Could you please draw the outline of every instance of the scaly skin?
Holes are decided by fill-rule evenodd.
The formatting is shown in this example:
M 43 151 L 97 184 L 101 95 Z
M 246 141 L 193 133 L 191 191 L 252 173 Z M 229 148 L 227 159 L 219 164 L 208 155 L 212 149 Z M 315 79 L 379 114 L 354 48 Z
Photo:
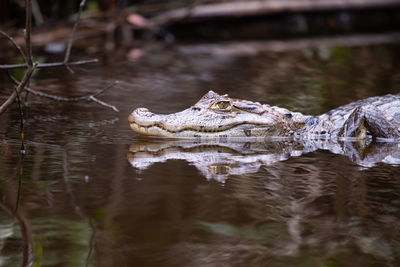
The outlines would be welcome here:
M 320 138 L 340 138 L 365 139 L 369 134 L 375 137 L 394 139 L 400 139 L 400 95 L 388 95 L 381 97 L 373 97 L 351 103 L 315 117 L 305 115 L 282 108 L 245 100 L 233 99 L 225 95 L 220 95 L 210 90 L 194 106 L 177 113 L 165 115 L 151 113 L 147 108 L 138 108 L 129 115 L 130 128 L 141 135 L 174 138 L 193 138 L 210 139 L 233 138 L 263 138 L 267 137 L 311 139 Z

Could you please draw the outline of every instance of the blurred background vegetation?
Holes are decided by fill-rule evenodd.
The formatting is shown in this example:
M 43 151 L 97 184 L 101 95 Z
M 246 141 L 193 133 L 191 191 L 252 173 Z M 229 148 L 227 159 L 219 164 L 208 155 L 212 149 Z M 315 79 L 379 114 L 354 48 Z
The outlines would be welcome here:
M 400 30 L 400 18 L 399 13 L 400 1 L 392 0 L 350 0 L 345 2 L 324 0 L 318 1 L 300 0 L 296 1 L 274 0 L 258 0 L 249 1 L 271 4 L 242 12 L 242 8 L 247 9 L 248 2 L 237 0 L 172 0 L 168 1 L 156 0 L 87 0 L 80 29 L 91 28 L 90 35 L 94 36 L 94 29 L 108 36 L 118 36 L 114 41 L 123 39 L 122 43 L 131 44 L 133 39 L 143 39 L 143 30 L 154 37 L 164 39 L 168 41 L 173 40 L 209 41 L 232 40 L 277 39 L 354 33 L 371 33 L 396 32 Z M 67 21 L 72 22 L 81 1 L 77 0 L 70 1 L 52 0 L 32 0 L 33 8 L 33 26 L 62 26 Z M 25 0 L 1 0 L 0 5 L 0 29 L 8 31 L 9 34 L 23 27 L 25 19 Z M 217 3 L 225 3 L 224 7 L 216 7 Z M 205 5 L 209 6 L 203 10 L 195 9 Z
M 71 15 L 76 13 L 80 4 L 81 0 L 62 1 L 64 0 L 33 0 L 34 12 L 34 18 L 36 25 L 44 22 L 49 23 L 54 23 L 61 20 L 64 20 Z M 88 0 L 86 4 L 86 11 L 107 11 L 117 9 L 121 9 L 141 5 L 160 5 L 167 8 L 172 7 L 170 8 L 193 4 L 194 0 L 175 0 L 171 1 L 153 0 Z M 19 25 L 19 26 L 23 25 L 25 17 L 25 0 L 2 0 L 0 3 L 0 23 L 4 26 Z M 39 19 L 40 16 L 42 20 Z

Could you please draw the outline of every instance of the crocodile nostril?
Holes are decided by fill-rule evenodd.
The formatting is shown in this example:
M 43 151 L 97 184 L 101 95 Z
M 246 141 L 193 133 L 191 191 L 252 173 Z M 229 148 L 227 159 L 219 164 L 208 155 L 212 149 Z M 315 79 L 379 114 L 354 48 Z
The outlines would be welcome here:
M 138 113 L 146 113 L 150 111 L 146 108 L 137 108 L 135 111 Z
M 146 108 L 137 108 L 133 113 L 139 116 L 143 116 L 150 117 L 154 115 L 152 112 L 151 112 Z

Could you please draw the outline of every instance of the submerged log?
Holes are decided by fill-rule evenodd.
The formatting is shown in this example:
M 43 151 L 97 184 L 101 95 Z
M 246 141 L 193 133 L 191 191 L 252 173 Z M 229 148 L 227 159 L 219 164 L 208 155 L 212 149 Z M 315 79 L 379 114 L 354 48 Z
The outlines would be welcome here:
M 271 52 L 276 53 L 301 50 L 305 49 L 326 48 L 338 46 L 347 47 L 361 46 L 365 45 L 369 46 L 389 44 L 396 44 L 400 43 L 400 33 L 396 32 L 394 33 L 370 34 L 344 35 L 331 37 L 320 37 L 289 40 L 270 40 L 248 41 L 238 41 L 219 43 L 185 44 L 187 45 L 178 45 L 178 51 L 186 55 L 193 55 L 204 54 L 216 56 L 247 56 L 256 55 L 260 53 Z

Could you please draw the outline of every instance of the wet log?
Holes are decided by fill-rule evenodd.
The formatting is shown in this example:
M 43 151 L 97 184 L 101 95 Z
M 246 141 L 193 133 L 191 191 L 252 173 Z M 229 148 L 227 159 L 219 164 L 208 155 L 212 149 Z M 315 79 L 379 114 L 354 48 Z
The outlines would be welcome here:
M 152 23 L 156 25 L 162 25 L 182 20 L 189 21 L 203 20 L 219 18 L 236 17 L 256 16 L 289 12 L 306 12 L 317 11 L 342 10 L 381 8 L 398 7 L 400 6 L 400 0 L 287 0 L 283 1 L 277 0 L 270 0 L 268 1 L 246 1 L 230 2 L 202 5 L 168 11 L 157 16 L 152 19 Z

